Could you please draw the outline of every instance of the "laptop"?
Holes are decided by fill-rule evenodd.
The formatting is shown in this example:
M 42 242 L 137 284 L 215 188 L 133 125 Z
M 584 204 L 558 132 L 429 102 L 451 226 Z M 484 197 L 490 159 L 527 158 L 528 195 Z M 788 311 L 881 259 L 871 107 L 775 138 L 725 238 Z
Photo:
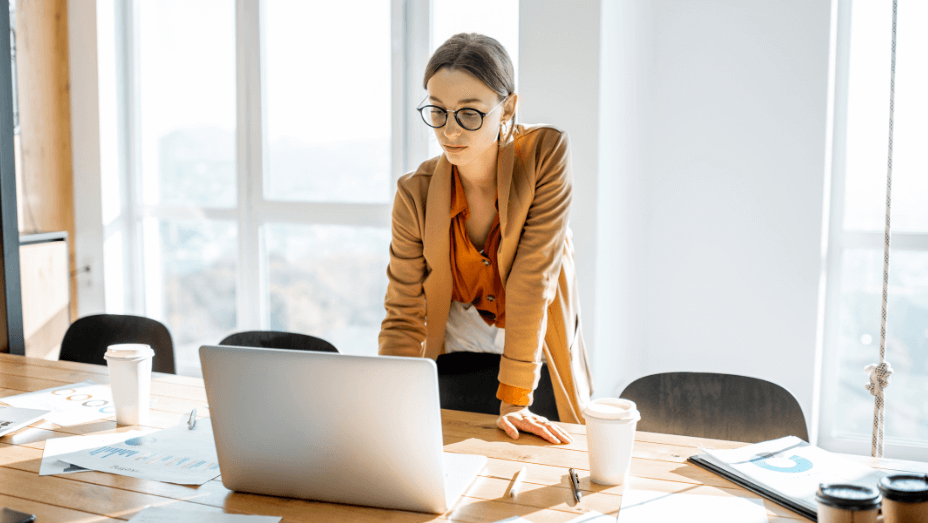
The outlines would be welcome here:
M 358 356 L 318 352 L 203 345 L 199 351 L 223 485 L 232 491 L 440 514 L 450 509 L 487 463 L 487 457 L 444 453 L 436 365 L 431 359 L 378 356 Z

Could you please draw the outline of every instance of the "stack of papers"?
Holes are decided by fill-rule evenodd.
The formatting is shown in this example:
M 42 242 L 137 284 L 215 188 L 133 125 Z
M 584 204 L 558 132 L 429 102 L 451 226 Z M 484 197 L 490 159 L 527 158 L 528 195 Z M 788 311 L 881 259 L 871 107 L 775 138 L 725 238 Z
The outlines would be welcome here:
M 814 519 L 817 512 L 817 503 L 815 495 L 820 483 L 846 483 L 862 485 L 875 488 L 880 479 L 887 474 L 867 466 L 834 455 L 793 436 L 778 439 L 729 450 L 714 450 L 700 449 L 704 453 L 689 459 L 747 488 Z
M 16 431 L 44 418 L 51 411 L 47 410 L 23 408 L 0 408 L 0 436 Z

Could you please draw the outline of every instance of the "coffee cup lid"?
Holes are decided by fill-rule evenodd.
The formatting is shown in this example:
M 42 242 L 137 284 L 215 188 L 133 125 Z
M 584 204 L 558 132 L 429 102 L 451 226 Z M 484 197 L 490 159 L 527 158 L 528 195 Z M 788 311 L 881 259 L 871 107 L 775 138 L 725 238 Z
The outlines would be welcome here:
M 123 359 L 142 358 L 153 357 L 154 353 L 153 349 L 147 344 L 115 344 L 109 346 L 104 358 L 108 359 L 110 358 Z
M 823 504 L 828 506 L 851 511 L 860 511 L 871 510 L 879 508 L 882 498 L 881 494 L 874 488 L 861 485 L 849 484 L 823 484 L 820 485 L 816 495 L 816 499 Z
M 909 503 L 919 503 L 928 501 L 928 474 L 912 474 L 897 474 L 884 477 L 880 480 L 878 487 L 884 498 L 894 501 Z
M 640 414 L 634 402 L 629 400 L 614 398 L 603 398 L 590 401 L 586 406 L 583 412 L 584 417 L 607 420 L 636 421 L 640 419 Z

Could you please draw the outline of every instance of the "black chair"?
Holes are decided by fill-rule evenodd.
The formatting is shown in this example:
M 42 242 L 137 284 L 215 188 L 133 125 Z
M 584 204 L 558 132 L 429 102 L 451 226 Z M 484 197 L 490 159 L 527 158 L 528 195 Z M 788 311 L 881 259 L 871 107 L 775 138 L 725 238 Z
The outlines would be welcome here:
M 150 345 L 155 353 L 152 363 L 152 370 L 158 372 L 176 374 L 173 343 L 169 331 L 162 323 L 150 318 L 129 315 L 107 314 L 99 314 L 80 318 L 70 325 L 62 341 L 59 360 L 106 365 L 104 355 L 109 345 L 124 343 L 138 343 Z
M 338 353 L 337 348 L 327 341 L 313 336 L 295 333 L 275 331 L 246 331 L 229 335 L 221 341 L 219 345 L 261 348 L 281 349 Z
M 783 387 L 762 379 L 719 373 L 672 372 L 651 375 L 638 379 L 624 389 L 620 397 L 635 401 L 641 416 L 636 430 L 754 443 L 792 435 L 808 441 L 807 427 L 801 407 L 793 395 Z
M 441 355 L 437 358 L 440 404 L 442 409 L 446 409 L 499 415 L 500 400 L 496 396 L 499 383 L 498 379 L 501 356 L 497 354 L 464 352 L 455 352 Z M 534 393 L 533 404 L 530 408 L 533 413 L 543 416 L 553 421 L 559 421 L 551 379 L 547 369 L 547 364 L 542 364 L 540 383 Z

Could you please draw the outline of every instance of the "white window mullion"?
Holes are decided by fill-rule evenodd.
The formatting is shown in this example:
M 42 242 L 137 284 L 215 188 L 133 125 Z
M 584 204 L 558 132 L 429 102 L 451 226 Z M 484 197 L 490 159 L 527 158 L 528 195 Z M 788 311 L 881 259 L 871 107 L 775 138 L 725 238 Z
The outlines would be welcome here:
M 393 83 L 394 89 L 400 89 L 393 96 L 395 110 L 402 111 L 401 116 L 393 116 L 394 134 L 394 166 L 400 165 L 394 172 L 395 178 L 415 168 L 429 156 L 429 146 L 430 130 L 418 121 L 419 116 L 414 112 L 421 99 L 424 91 L 421 87 L 422 76 L 428 61 L 432 24 L 432 0 L 394 0 L 392 28 L 395 36 L 399 25 L 402 28 L 398 39 L 394 36 L 394 41 L 402 42 L 402 67 L 393 67 L 394 74 Z M 393 58 L 399 59 L 397 52 L 394 48 Z M 402 16 L 398 16 L 402 7 Z
M 262 3 L 258 0 L 236 0 L 236 122 L 236 147 L 237 191 L 239 267 L 237 273 L 237 325 L 240 330 L 256 330 L 262 327 L 262 310 L 254 304 L 262 302 L 259 265 L 258 221 L 254 213 L 256 199 L 261 198 L 260 181 L 263 175 L 262 132 L 262 96 L 260 67 Z
M 153 312 L 146 300 L 146 267 L 155 278 L 161 275 L 158 252 L 144 252 L 142 224 L 138 206 L 142 202 L 140 186 L 140 133 L 138 35 L 138 22 L 135 2 L 114 2 L 116 20 L 117 62 L 117 76 L 121 81 L 118 89 L 119 133 L 123 138 L 119 148 L 123 187 L 121 196 L 124 215 L 121 229 L 124 235 L 124 261 L 126 284 L 126 312 L 151 316 Z M 145 259 L 149 264 L 144 267 Z

